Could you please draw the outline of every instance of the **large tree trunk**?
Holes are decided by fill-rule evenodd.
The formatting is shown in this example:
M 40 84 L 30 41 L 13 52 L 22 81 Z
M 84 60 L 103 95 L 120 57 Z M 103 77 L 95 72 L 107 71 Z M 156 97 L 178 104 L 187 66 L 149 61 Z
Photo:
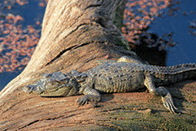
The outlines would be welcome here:
M 24 129 L 29 125 L 36 122 L 41 119 L 55 119 L 62 116 L 58 109 L 61 105 L 64 109 L 66 99 L 59 98 L 55 99 L 44 99 L 38 96 L 26 94 L 22 91 L 23 87 L 36 81 L 44 74 L 42 73 L 60 71 L 65 73 L 74 69 L 75 69 L 81 72 L 89 69 L 96 65 L 96 60 L 101 59 L 115 59 L 124 54 L 131 55 L 131 53 L 125 50 L 126 44 L 122 36 L 120 29 L 122 25 L 122 19 L 123 13 L 127 0 L 75 0 L 49 0 L 46 10 L 43 22 L 41 38 L 29 63 L 22 73 L 9 83 L 0 93 L 0 106 L 1 108 L 0 113 L 1 123 L 0 127 L 3 129 Z M 70 104 L 74 104 L 74 99 Z M 76 98 L 67 98 L 70 100 Z M 50 115 L 53 117 L 48 117 Z
M 1 93 L 1 97 L 11 93 L 16 89 L 22 84 L 32 83 L 33 80 L 37 78 L 44 73 L 49 72 L 53 72 L 58 71 L 67 72 L 74 69 L 81 71 L 87 70 L 95 65 L 95 60 L 100 59 L 106 59 L 103 57 L 116 58 L 123 54 L 128 53 L 122 48 L 127 46 L 125 42 L 119 29 L 122 24 L 122 17 L 125 5 L 127 0 L 116 0 L 112 1 L 108 0 L 103 0 L 98 1 L 94 0 L 86 0 L 82 1 L 76 0 L 62 0 L 54 1 L 50 0 L 48 4 L 44 18 L 43 22 L 41 38 L 31 59 L 29 63 L 22 73 L 15 79 L 6 86 Z
M 183 88 L 183 83 L 176 86 L 179 88 L 171 88 L 171 91 L 178 95 L 173 98 L 178 102 L 178 106 L 182 104 L 181 100 L 186 99 L 185 103 L 186 109 L 190 111 L 192 115 L 183 115 L 176 117 L 165 110 L 159 98 L 153 97 L 148 93 L 144 92 L 134 93 L 127 93 L 109 94 L 103 95 L 102 99 L 97 108 L 93 108 L 90 104 L 77 108 L 75 105 L 75 101 L 79 96 L 54 98 L 43 98 L 36 95 L 25 93 L 22 90 L 23 87 L 36 81 L 46 72 L 51 72 L 60 71 L 65 73 L 71 70 L 75 69 L 81 72 L 89 69 L 96 65 L 96 60 L 103 59 L 115 59 L 123 55 L 134 55 L 134 53 L 125 50 L 126 44 L 120 31 L 122 24 L 123 11 L 127 0 L 49 0 L 43 22 L 41 39 L 29 63 L 22 73 L 8 84 L 0 93 L 0 130 L 88 130 L 92 129 L 109 130 L 155 130 L 153 129 L 162 130 L 194 130 L 195 118 L 195 103 L 196 99 L 194 96 L 196 89 L 195 83 L 191 84 L 186 84 L 187 88 Z M 183 96 L 178 91 L 182 91 Z

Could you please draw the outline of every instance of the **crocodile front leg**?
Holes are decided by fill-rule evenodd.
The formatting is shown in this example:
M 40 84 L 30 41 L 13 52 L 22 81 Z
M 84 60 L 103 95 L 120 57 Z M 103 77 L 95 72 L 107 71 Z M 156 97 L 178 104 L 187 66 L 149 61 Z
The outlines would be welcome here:
M 176 113 L 177 111 L 177 109 L 174 105 L 171 94 L 169 92 L 165 87 L 160 87 L 156 88 L 152 77 L 150 74 L 146 74 L 145 77 L 144 85 L 147 87 L 150 92 L 151 93 L 155 95 L 161 96 L 162 98 L 163 104 L 165 108 L 166 108 L 173 113 Z
M 77 101 L 76 101 L 79 106 L 81 106 L 89 102 L 95 103 L 100 101 L 101 100 L 101 96 L 99 92 L 96 90 L 92 88 L 88 85 L 87 84 L 82 87 L 82 91 L 79 92 L 85 95 L 84 96 L 77 99 Z

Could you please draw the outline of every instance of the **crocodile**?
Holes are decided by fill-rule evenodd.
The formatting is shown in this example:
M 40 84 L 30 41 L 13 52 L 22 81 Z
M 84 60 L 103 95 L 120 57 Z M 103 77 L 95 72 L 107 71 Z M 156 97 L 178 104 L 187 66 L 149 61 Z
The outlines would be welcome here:
M 166 67 L 149 65 L 148 63 L 144 62 L 124 56 L 116 61 L 111 60 L 102 62 L 95 67 L 85 72 L 80 72 L 73 70 L 67 73 L 58 72 L 48 73 L 44 74 L 42 78 L 35 82 L 34 84 L 24 87 L 23 90 L 28 93 L 34 93 L 38 94 L 43 97 L 51 97 L 66 96 L 81 95 L 83 94 L 84 96 L 77 98 L 76 102 L 79 106 L 85 104 L 89 102 L 96 103 L 101 100 L 101 93 L 115 93 L 136 91 L 141 88 L 145 87 L 154 95 L 161 96 L 164 107 L 173 113 L 177 113 L 179 111 L 175 106 L 170 93 L 164 86 L 184 80 L 196 76 L 196 64 L 184 64 L 173 66 Z

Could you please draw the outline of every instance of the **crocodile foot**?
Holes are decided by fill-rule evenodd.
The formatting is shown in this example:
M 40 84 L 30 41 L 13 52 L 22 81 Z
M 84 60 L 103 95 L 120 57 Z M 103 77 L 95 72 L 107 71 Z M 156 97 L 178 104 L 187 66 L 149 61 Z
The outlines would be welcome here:
M 96 103 L 100 101 L 101 97 L 100 96 L 92 95 L 84 95 L 84 96 L 77 99 L 76 102 L 78 106 L 83 106 L 84 104 L 88 104 L 88 102 Z
M 169 112 L 176 113 L 178 109 L 175 107 L 170 93 L 169 92 L 166 96 L 162 97 L 163 104 L 165 107 L 166 108 L 169 110 L 171 111 Z
M 168 90 L 164 87 L 161 87 L 157 88 L 157 90 L 162 99 L 164 107 L 168 109 L 169 111 L 173 113 L 177 113 L 178 111 L 178 110 L 175 106 L 173 102 L 172 97 Z

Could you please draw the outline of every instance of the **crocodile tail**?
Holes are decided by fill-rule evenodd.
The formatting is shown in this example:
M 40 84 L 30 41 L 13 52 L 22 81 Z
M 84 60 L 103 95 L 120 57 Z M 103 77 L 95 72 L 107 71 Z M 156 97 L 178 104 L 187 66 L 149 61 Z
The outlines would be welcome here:
M 156 65 L 156 70 L 157 72 L 155 73 L 155 77 L 157 77 L 161 79 L 163 83 L 167 84 L 171 83 L 175 83 L 183 80 L 191 78 L 196 76 L 196 65 L 195 63 L 191 63 L 189 64 L 182 64 L 174 66 L 164 67 L 157 67 Z

